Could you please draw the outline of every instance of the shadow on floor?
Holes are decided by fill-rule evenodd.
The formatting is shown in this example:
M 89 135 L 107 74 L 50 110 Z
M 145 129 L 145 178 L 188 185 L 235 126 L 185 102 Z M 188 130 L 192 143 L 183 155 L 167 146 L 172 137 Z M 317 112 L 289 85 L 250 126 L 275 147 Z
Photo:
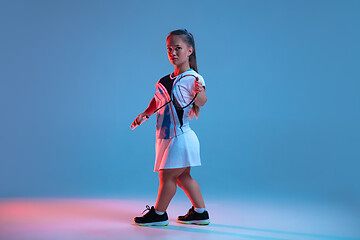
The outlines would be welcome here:
M 211 223 L 211 224 L 207 226 L 195 225 L 186 225 L 182 226 L 176 225 L 169 225 L 165 227 L 151 226 L 146 227 L 168 230 L 173 230 L 187 232 L 192 232 L 208 234 L 215 234 L 227 236 L 234 236 L 255 239 L 282 240 L 285 238 L 277 238 L 266 236 L 259 236 L 241 233 L 237 233 L 225 231 L 216 230 L 212 229 L 206 229 L 207 227 L 224 228 L 244 230 L 252 231 L 262 233 L 260 234 L 267 233 L 282 234 L 308 237 L 313 238 L 325 239 L 334 240 L 360 240 L 359 238 L 355 238 L 336 236 L 324 235 L 318 234 L 304 233 L 292 232 L 276 230 L 267 229 L 253 228 L 237 226 L 220 224 L 215 224 Z M 197 226 L 196 227 L 191 226 Z

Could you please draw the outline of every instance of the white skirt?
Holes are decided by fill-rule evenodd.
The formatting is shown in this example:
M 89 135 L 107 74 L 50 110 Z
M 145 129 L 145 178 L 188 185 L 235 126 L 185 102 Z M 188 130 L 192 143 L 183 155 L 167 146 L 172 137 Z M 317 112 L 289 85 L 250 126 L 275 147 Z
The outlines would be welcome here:
M 201 166 L 200 155 L 200 145 L 197 136 L 193 130 L 190 130 L 176 137 L 169 139 L 156 139 L 156 144 L 155 146 L 156 154 L 154 172 L 159 172 L 160 168 L 161 169 L 182 168 L 192 166 Z

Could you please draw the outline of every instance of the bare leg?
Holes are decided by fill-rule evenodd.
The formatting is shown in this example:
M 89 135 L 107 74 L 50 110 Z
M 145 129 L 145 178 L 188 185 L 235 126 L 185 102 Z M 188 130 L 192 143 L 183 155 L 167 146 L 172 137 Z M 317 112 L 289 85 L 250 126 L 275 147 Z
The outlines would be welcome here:
M 177 177 L 177 185 L 184 190 L 184 191 L 192 203 L 194 207 L 201 208 L 205 208 L 205 204 L 200 190 L 199 184 L 191 177 L 190 172 L 190 167 L 188 167 L 181 175 Z
M 178 168 L 174 169 L 161 169 L 159 172 L 159 187 L 156 205 L 155 204 L 155 209 L 158 211 L 165 212 L 169 205 L 171 200 L 174 196 L 176 192 L 177 188 L 177 183 L 176 183 L 178 176 L 179 176 L 187 169 L 185 168 Z

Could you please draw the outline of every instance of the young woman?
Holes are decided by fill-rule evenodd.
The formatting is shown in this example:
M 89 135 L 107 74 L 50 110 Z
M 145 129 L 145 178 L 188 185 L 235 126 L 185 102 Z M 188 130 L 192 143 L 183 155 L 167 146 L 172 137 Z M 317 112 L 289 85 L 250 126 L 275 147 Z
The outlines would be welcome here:
M 193 35 L 185 29 L 179 29 L 169 33 L 166 39 L 167 45 L 167 53 L 170 61 L 175 67 L 174 72 L 161 78 L 155 85 L 157 90 L 147 109 L 136 118 L 133 124 L 137 125 L 141 123 L 142 119 L 147 118 L 155 112 L 159 107 L 163 107 L 157 111 L 156 138 L 156 156 L 154 172 L 159 172 L 159 187 L 156 205 L 151 207 L 146 206 L 147 213 L 141 217 L 135 217 L 134 222 L 138 225 L 146 226 L 150 225 L 165 226 L 169 224 L 168 218 L 166 210 L 171 200 L 175 194 L 178 186 L 183 189 L 193 205 L 186 215 L 177 217 L 178 222 L 183 223 L 201 224 L 205 225 L 210 223 L 209 215 L 205 208 L 205 204 L 200 189 L 199 184 L 191 177 L 190 172 L 191 167 L 201 165 L 200 158 L 200 148 L 198 139 L 196 135 L 189 125 L 189 121 L 194 115 L 198 117 L 200 109 L 206 103 L 207 99 L 205 92 L 205 83 L 203 77 L 197 72 L 197 68 L 195 46 Z M 184 75 L 192 75 L 196 77 L 184 76 L 192 84 L 182 85 L 186 93 L 193 96 L 187 96 L 193 98 L 197 92 L 197 95 L 193 103 L 184 109 L 175 108 L 172 102 L 164 106 L 164 103 L 168 102 L 172 92 L 174 82 Z M 197 76 L 198 81 L 195 80 Z

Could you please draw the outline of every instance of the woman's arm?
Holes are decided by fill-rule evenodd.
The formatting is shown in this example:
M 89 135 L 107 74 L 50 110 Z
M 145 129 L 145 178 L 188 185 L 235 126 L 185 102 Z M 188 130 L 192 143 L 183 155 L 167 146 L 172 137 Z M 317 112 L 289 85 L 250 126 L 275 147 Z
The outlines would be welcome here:
M 156 108 L 156 101 L 154 96 L 149 104 L 148 108 L 144 111 L 144 114 L 149 116 L 153 114 L 155 112 Z
M 198 94 L 194 102 L 196 106 L 200 107 L 204 106 L 207 100 L 207 98 L 205 92 L 205 88 L 206 87 L 202 86 L 202 83 L 198 81 L 196 81 L 196 91 Z
M 156 101 L 154 96 L 150 102 L 148 108 L 142 113 L 140 113 L 134 121 L 133 124 L 139 125 L 140 124 L 142 119 L 146 116 L 147 116 L 147 119 L 149 117 L 155 112 L 156 108 Z

